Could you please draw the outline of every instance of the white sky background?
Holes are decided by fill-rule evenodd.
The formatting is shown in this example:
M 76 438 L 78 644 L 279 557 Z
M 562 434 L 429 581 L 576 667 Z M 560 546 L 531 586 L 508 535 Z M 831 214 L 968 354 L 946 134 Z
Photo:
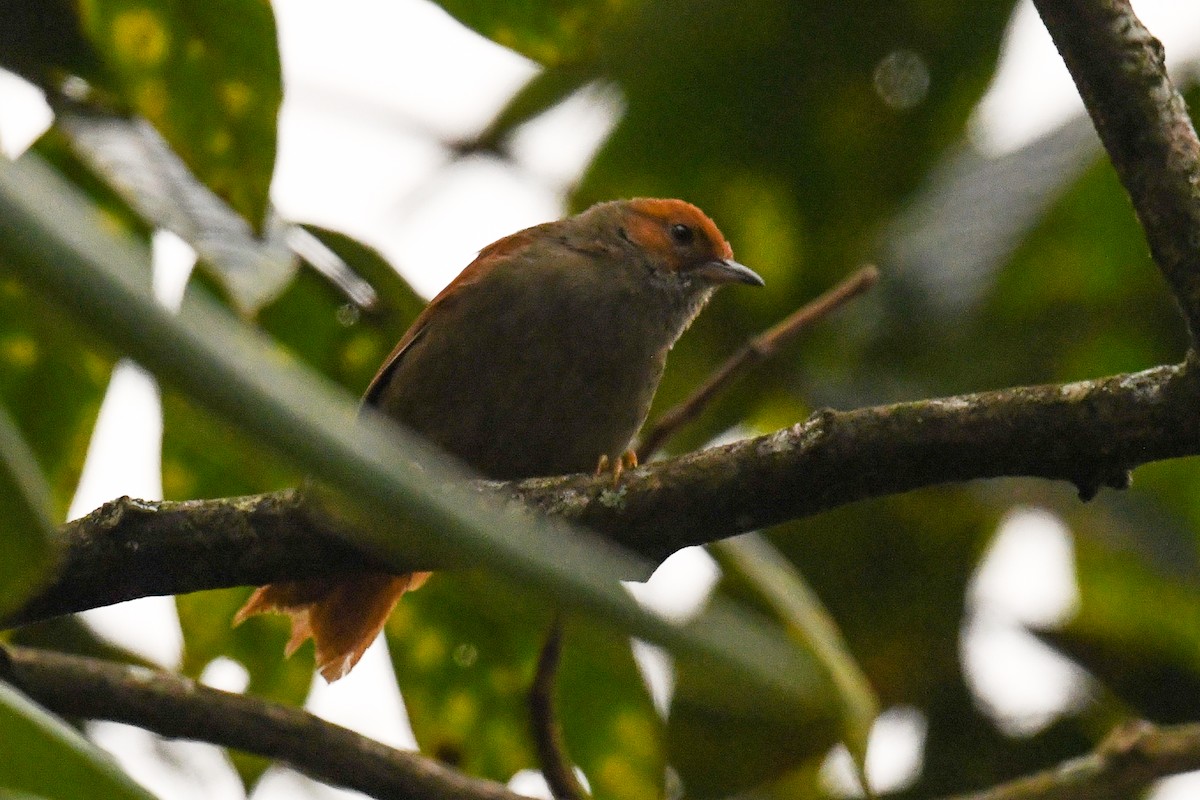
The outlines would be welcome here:
M 534 65 L 462 28 L 436 7 L 421 0 L 343 0 L 339 3 L 275 0 L 286 86 L 273 198 L 285 216 L 347 232 L 380 249 L 420 291 L 430 296 L 448 282 L 483 245 L 521 228 L 561 215 L 564 189 L 578 176 L 620 110 L 612 97 L 579 97 L 518 135 L 515 168 L 476 158 L 450 165 L 438 141 L 471 135 L 489 121 L 507 97 L 534 73 Z M 1034 731 L 1086 697 L 1086 681 L 1025 633 L 1020 625 L 1066 618 L 1075 600 L 1070 532 L 1043 512 L 1017 509 L 1007 520 L 971 593 L 962 651 L 981 701 L 1009 731 Z M 999 153 L 1019 147 L 1083 110 L 1073 85 L 1029 1 L 1014 16 L 999 75 L 972 122 L 973 138 L 984 152 Z M 118 495 L 159 498 L 158 452 L 161 430 L 153 384 L 134 367 L 122 365 L 114 377 L 72 513 L 83 513 Z M 179 742 L 164 745 L 178 763 L 170 766 L 160 757 L 164 746 L 142 731 L 105 723 L 91 729 L 134 775 L 165 800 L 239 796 L 239 785 L 216 748 Z M 331 687 L 316 680 L 310 710 L 396 746 L 413 745 L 386 654 L 377 643 L 353 674 Z M 102 633 L 169 666 L 179 663 L 180 635 L 170 599 L 153 597 L 85 615 Z M 923 720 L 914 709 L 896 709 L 872 738 L 871 771 L 880 788 L 901 787 L 920 767 Z M 1164 44 L 1171 64 L 1200 55 L 1200 4 L 1187 0 L 1134 0 L 1135 10 Z M 20 152 L 50 121 L 38 92 L 0 73 L 0 147 L 11 156 Z M 695 551 L 672 560 L 638 596 L 681 614 L 712 584 L 712 564 Z M 255 793 L 256 800 L 347 795 L 276 770 Z M 246 679 L 239 666 L 226 662 L 209 669 L 204 679 L 223 688 L 240 689 Z M 1185 777 L 1165 782 L 1155 800 L 1180 800 L 1200 794 L 1200 779 Z M 188 251 L 171 236 L 154 242 L 159 265 L 187 264 Z M 164 279 L 158 288 L 167 301 L 179 291 Z M 830 782 L 847 785 L 831 761 Z M 525 776 L 519 788 L 538 787 Z

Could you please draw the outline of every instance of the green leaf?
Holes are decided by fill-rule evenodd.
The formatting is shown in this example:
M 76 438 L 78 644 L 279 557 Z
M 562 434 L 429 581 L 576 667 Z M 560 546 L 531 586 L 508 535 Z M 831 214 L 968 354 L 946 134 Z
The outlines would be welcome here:
M 299 361 L 357 395 L 364 390 L 381 363 L 426 303 L 377 252 L 345 235 L 314 227 L 307 228 L 375 290 L 376 303 L 366 311 L 349 304 L 331 283 L 312 269 L 300 270 L 282 294 L 260 312 L 257 318 L 263 329 L 272 334 L 280 357 Z M 304 475 L 283 463 L 274 453 L 261 449 L 236 429 L 168 388 L 164 393 L 163 478 L 166 499 L 189 499 L 247 494 L 297 484 Z M 185 298 L 185 307 L 223 295 L 219 288 L 202 276 L 193 278 Z
M 0 404 L 0 617 L 19 606 L 38 585 L 53 562 L 53 554 L 50 542 L 52 527 L 50 520 L 51 495 L 32 452 L 4 406 Z
M 550 624 L 551 614 L 536 598 L 516 590 L 480 570 L 435 574 L 421 589 L 405 596 L 386 625 L 389 649 L 409 717 L 421 751 L 474 775 L 505 782 L 520 769 L 536 768 L 526 696 L 532 684 L 538 652 Z
M 345 234 L 314 226 L 304 226 L 375 291 L 375 303 L 365 311 L 349 303 L 332 283 L 312 269 L 302 270 L 283 295 L 259 314 L 259 322 L 265 330 L 306 364 L 355 394 L 361 394 L 384 360 L 427 303 L 377 251 Z
M 0 250 L 0 405 L 6 406 L 41 467 L 52 493 L 51 520 L 63 520 L 77 487 L 92 432 L 115 360 L 113 353 L 48 304 L 5 263 L 5 254 Z M 145 237 L 148 233 L 128 207 L 80 164 L 59 132 L 52 129 L 35 143 L 30 152 L 44 158 L 94 202 L 98 221 L 110 228 Z M 150 287 L 150 268 L 144 264 L 139 275 L 145 286 Z
M 29 285 L 23 282 L 4 264 L 4 254 L 0 251 L 0 404 L 7 408 L 43 470 L 54 497 L 49 511 L 54 519 L 63 519 L 78 482 L 91 434 L 113 364 L 112 356 L 81 336 L 77 327 L 44 304 Z
M 78 15 L 72 0 L 18 0 L 5 3 L 4 9 L 5 23 L 0 28 L 0 67 L 16 73 L 44 88 L 56 89 L 66 75 L 75 75 L 83 78 L 93 85 L 104 85 L 106 78 L 100 58 L 81 31 Z
M 289 228 L 273 211 L 262 235 L 255 232 L 249 222 L 197 178 L 156 129 L 139 117 L 79 104 L 64 103 L 57 109 L 56 126 L 67 138 L 74 153 L 94 173 L 93 181 L 101 181 L 129 204 L 149 226 L 174 232 L 195 249 L 200 267 L 218 277 L 229 290 L 239 309 L 248 316 L 278 295 L 300 266 L 288 243 Z
M 420 751 L 481 777 L 505 782 L 521 769 L 539 768 L 532 742 L 529 697 L 539 653 L 553 618 L 545 602 L 480 570 L 437 574 L 420 590 L 405 596 L 387 625 L 389 649 Z M 569 758 L 584 771 L 595 798 L 660 798 L 665 767 L 660 722 L 632 655 L 629 639 L 578 619 L 567 621 L 562 660 L 555 681 L 556 700 Z
M 313 270 L 302 270 L 283 293 L 259 314 L 259 321 L 286 353 L 355 392 L 362 390 L 424 302 L 377 253 L 349 238 L 333 232 L 311 229 L 373 287 L 378 301 L 371 310 L 361 312 L 346 303 L 336 288 Z M 300 483 L 303 476 L 274 453 L 257 446 L 238 429 L 202 409 L 175 391 L 164 392 L 163 495 L 179 499 L 239 495 Z M 300 705 L 308 695 L 312 674 L 311 649 L 306 648 L 289 659 L 280 658 L 290 630 L 285 617 L 257 615 L 234 629 L 231 618 L 247 597 L 247 589 L 237 589 L 176 597 L 184 644 L 183 673 L 196 678 L 214 658 L 225 656 L 241 664 L 249 674 L 248 692 L 289 705 Z M 269 763 L 259 758 L 233 753 L 232 758 L 247 788 L 252 787 Z M 205 288 L 193 283 L 186 303 L 195 303 Z
M 153 800 L 153 796 L 137 784 L 116 765 L 109 756 L 85 740 L 81 735 L 4 683 L 0 681 L 0 744 L 6 756 L 0 760 L 0 789 L 29 793 L 52 800 Z
M 847 646 L 885 707 L 908 705 L 918 708 L 930 719 L 925 781 L 917 789 L 920 796 L 935 796 L 961 789 L 973 773 L 1003 778 L 1005 758 L 1013 757 L 1008 747 L 1022 748 L 1031 769 L 1038 763 L 1035 744 L 1009 744 L 977 707 L 963 679 L 959 651 L 966 587 L 1001 514 L 980 493 L 962 488 L 937 488 L 890 498 L 862 502 L 776 528 L 768 538 L 806 580 L 841 627 Z M 737 689 L 737 679 L 716 674 L 704 664 L 677 663 L 676 695 L 669 712 L 667 737 L 670 763 L 679 771 L 689 795 L 715 797 L 773 782 L 794 788 L 843 734 L 841 716 L 833 725 L 820 718 L 771 719 L 769 711 L 750 705 L 739 713 L 703 701 L 708 692 Z M 759 589 L 736 570 L 725 571 L 720 589 L 777 617 Z M 962 736 L 971 735 L 970 759 L 965 756 Z M 995 501 L 1011 503 L 1011 491 L 1002 491 Z
M 689 797 L 713 798 L 731 795 L 757 786 L 825 753 L 839 739 L 841 721 L 814 715 L 779 715 L 760 697 L 742 687 L 736 674 L 721 666 L 704 660 L 677 659 L 675 665 L 676 680 L 667 723 L 668 760 L 678 773 Z M 712 701 L 723 692 L 733 696 L 720 703 Z
M 879 713 L 879 701 L 861 669 L 850 653 L 835 622 L 794 565 L 760 535 L 753 533 L 715 543 L 711 548 L 724 569 L 735 571 L 752 586 L 801 645 L 811 650 L 815 658 L 827 668 L 842 701 L 845 744 L 854 758 L 861 777 L 865 774 L 868 739 L 874 722 Z
M 597 26 L 605 26 L 628 7 L 637 5 L 641 0 L 555 0 L 543 3 L 479 3 L 466 0 L 439 0 L 439 5 L 461 22 L 486 37 L 546 66 L 582 61 L 593 56 L 597 38 Z
M 481 502 L 458 485 L 456 474 L 428 445 L 370 415 L 358 420 L 355 403 L 284 360 L 224 311 L 200 302 L 172 317 L 130 281 L 130 265 L 144 263 L 147 254 L 94 224 L 82 199 L 68 191 L 53 173 L 31 162 L 18 169 L 0 162 L 0 245 L 24 278 L 34 281 L 68 311 L 170 383 L 238 424 L 265 444 L 279 449 L 320 480 L 354 498 L 350 508 L 372 523 L 346 532 L 350 541 L 397 563 L 412 556 L 485 565 L 607 625 L 666 646 L 678 655 L 706 660 L 739 675 L 739 695 L 752 692 L 777 716 L 832 720 L 838 715 L 828 679 L 809 656 L 778 637 L 759 620 L 718 602 L 684 629 L 638 607 L 619 585 L 620 578 L 645 573 L 646 564 L 552 520 L 532 520 Z
M 253 617 L 237 627 L 232 626 L 233 616 L 248 597 L 249 589 L 238 588 L 177 596 L 175 600 L 184 641 L 183 656 L 180 673 L 197 680 L 205 668 L 217 657 L 226 657 L 244 666 L 249 676 L 246 693 L 293 707 L 301 706 L 308 695 L 314 668 L 310 647 L 288 658 L 281 657 L 291 629 L 287 618 L 275 615 Z M 247 791 L 251 790 L 271 763 L 268 759 L 231 750 L 230 756 Z
M 155 126 L 196 175 L 259 231 L 265 225 L 269 185 L 274 165 L 276 117 L 283 94 L 274 20 L 270 5 L 256 0 L 80 0 L 84 31 L 120 83 L 123 97 L 128 104 Z
M 672 701 L 668 723 L 668 760 L 679 774 L 689 797 L 706 798 L 724 797 L 760 784 L 825 754 L 838 738 L 838 726 L 830 721 L 798 718 L 784 720 L 764 709 L 741 709 L 730 711 L 715 707 L 706 697 L 717 688 L 710 683 L 714 677 L 710 664 L 683 663 L 676 666 L 676 696 Z M 722 671 L 717 677 L 734 685 L 738 677 Z
M 1078 611 L 1062 630 L 1047 632 L 1042 636 L 1077 661 L 1121 701 L 1123 713 L 1163 722 L 1182 722 L 1194 719 L 1200 710 L 1195 691 L 1200 685 L 1200 585 L 1193 567 L 1185 567 L 1178 554 L 1190 549 L 1190 561 L 1195 559 L 1193 542 L 1176 541 L 1171 565 L 1156 564 L 1146 547 L 1160 544 L 1174 531 L 1144 532 L 1138 524 L 1125 526 L 1119 518 L 1108 523 L 1095 519 L 1086 527 L 1094 533 L 1109 527 L 1100 537 L 1076 540 L 1075 549 L 1080 602 Z
M 43 158 L 68 180 L 87 195 L 104 213 L 108 223 L 149 242 L 155 226 L 150 223 L 131 207 L 130 203 L 76 151 L 73 140 L 62 128 L 59 120 L 32 144 L 30 151 Z M 147 269 L 147 285 L 150 276 Z
M 588 779 L 593 797 L 635 800 L 656 800 L 663 797 L 666 757 L 663 722 L 653 704 L 645 682 L 636 664 L 628 638 L 580 620 L 567 620 L 558 680 L 558 703 L 566 748 L 572 760 L 579 765 Z

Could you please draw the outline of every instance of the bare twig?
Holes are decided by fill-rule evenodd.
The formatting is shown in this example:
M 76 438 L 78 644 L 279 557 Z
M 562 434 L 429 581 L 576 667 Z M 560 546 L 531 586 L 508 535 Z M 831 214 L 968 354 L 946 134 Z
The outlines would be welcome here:
M 593 530 L 646 557 L 649 566 L 681 548 L 810 515 L 865 498 L 879 497 L 934 485 L 983 478 L 1026 476 L 1072 481 L 1088 497 L 1103 486 L 1124 486 L 1129 469 L 1152 461 L 1200 454 L 1197 379 L 1183 366 L 1170 366 L 1073 384 L 1026 387 L 841 412 L 823 411 L 787 429 L 626 471 L 616 488 L 609 476 L 574 475 L 504 484 L 479 482 L 479 492 L 504 496 Z M 133 598 L 337 574 L 365 567 L 398 571 L 447 567 L 430 563 L 372 563 L 333 539 L 338 523 L 291 490 L 277 494 L 182 503 L 117 501 L 60 528 L 63 558 L 52 582 L 0 626 L 11 626 Z M 171 531 L 170 547 L 159 535 Z
M 728 359 L 686 399 L 663 414 L 643 436 L 637 450 L 639 461 L 646 461 L 683 426 L 698 416 L 717 394 L 729 384 L 740 372 L 769 358 L 806 328 L 827 316 L 850 300 L 868 290 L 878 282 L 879 272 L 875 266 L 869 265 L 861 268 L 839 284 L 797 310 L 776 325 L 752 338 Z
M 543 774 L 555 800 L 586 800 L 590 796 L 576 776 L 566 747 L 558 718 L 554 696 L 555 682 L 561 658 L 564 621 L 560 615 L 553 622 L 540 652 L 534 679 L 529 695 L 532 733 Z
M 1036 6 L 1076 84 L 1103 143 L 1134 206 L 1157 265 L 1166 278 L 1188 322 L 1194 347 L 1200 333 L 1200 146 L 1184 101 L 1166 74 L 1162 44 L 1150 34 L 1134 14 L 1129 0 L 1034 0 Z
M 468 777 L 424 756 L 394 749 L 300 710 L 206 687 L 171 673 L 29 648 L 11 646 L 0 650 L 0 677 L 45 707 L 63 716 L 115 721 L 134 725 L 164 736 L 209 742 L 279 760 L 323 783 L 354 789 L 372 797 L 417 800 L 521 800 L 521 796 L 496 783 Z
M 974 794 L 955 797 L 948 800 L 1123 800 L 1138 796 L 1154 781 L 1170 775 L 1200 769 L 1200 723 L 1159 728 L 1147 722 L 1133 722 L 1118 727 L 1089 755 L 1069 761 L 1042 772 Z

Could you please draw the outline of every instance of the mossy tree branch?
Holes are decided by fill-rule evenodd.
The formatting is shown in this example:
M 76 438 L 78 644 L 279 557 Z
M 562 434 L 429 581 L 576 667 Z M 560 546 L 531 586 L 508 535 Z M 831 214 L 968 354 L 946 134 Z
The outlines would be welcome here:
M 1200 454 L 1200 389 L 1187 367 L 1171 366 L 1068 385 L 1027 387 L 849 411 L 822 411 L 788 429 L 627 471 L 615 488 L 609 478 L 577 475 L 509 483 L 477 482 L 478 491 L 497 494 L 592 529 L 656 563 L 681 548 L 810 515 L 865 498 L 884 496 L 938 484 L 1007 476 L 1027 476 L 1071 481 L 1086 498 L 1103 486 L 1125 486 L 1129 470 L 1146 462 Z M 147 595 L 172 594 L 349 572 L 373 566 L 335 535 L 343 524 L 301 492 L 288 490 L 257 496 L 181 502 L 115 501 L 61 528 L 62 562 L 54 581 L 2 624 L 10 626 Z M 410 568 L 439 568 L 447 565 L 414 562 Z
M 22 647 L 0 648 L 0 677 L 52 711 L 64 716 L 125 722 L 169 737 L 204 741 L 261 755 L 286 763 L 321 782 L 351 788 L 375 798 L 403 797 L 418 800 L 516 800 L 520 797 L 499 784 L 468 777 L 416 753 L 398 751 L 298 709 L 206 687 L 172 673 Z M 1139 721 L 1117 727 L 1093 753 L 979 793 L 958 796 L 949 800 L 1122 800 L 1135 795 L 1162 777 L 1200 768 L 1200 724 L 1159 727 Z
M 134 725 L 164 736 L 209 742 L 278 760 L 323 783 L 354 789 L 372 797 L 417 800 L 521 800 L 521 796 L 494 782 L 469 777 L 424 756 L 394 749 L 304 711 L 252 697 L 213 689 L 172 673 L 24 647 L 0 647 L 0 680 L 6 681 L 52 712 L 68 717 L 114 721 Z
M 957 797 L 949 800 L 1123 800 L 1141 795 L 1155 781 L 1171 775 L 1200 769 L 1200 724 L 1187 724 L 1160 728 L 1144 721 L 1134 721 L 1115 728 L 1092 753 L 1029 776 L 976 793 Z

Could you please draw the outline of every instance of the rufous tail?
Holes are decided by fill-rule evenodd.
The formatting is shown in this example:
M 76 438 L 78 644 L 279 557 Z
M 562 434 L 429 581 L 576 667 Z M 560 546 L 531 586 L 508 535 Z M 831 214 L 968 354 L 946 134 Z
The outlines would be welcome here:
M 432 573 L 418 572 L 399 576 L 380 573 L 364 573 L 335 580 L 329 579 L 277 583 L 258 588 L 234 617 L 235 626 L 254 614 L 276 612 L 291 616 L 292 634 L 285 650 L 288 657 L 308 638 L 313 638 L 316 652 L 316 667 L 330 684 L 349 673 L 384 626 L 393 608 L 405 592 L 419 588 Z

